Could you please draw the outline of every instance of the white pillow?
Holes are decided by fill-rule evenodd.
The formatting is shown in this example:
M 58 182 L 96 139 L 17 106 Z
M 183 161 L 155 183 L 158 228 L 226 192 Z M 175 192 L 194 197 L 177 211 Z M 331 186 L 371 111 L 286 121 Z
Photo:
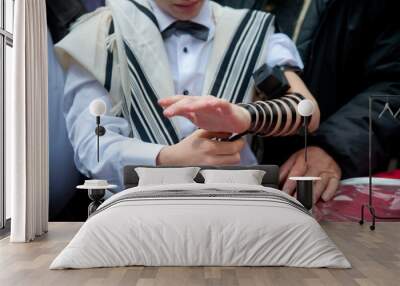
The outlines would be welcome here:
M 262 185 L 262 180 L 266 172 L 262 170 L 223 170 L 209 169 L 205 169 L 200 172 L 204 178 L 206 184 L 213 183 L 233 183 L 238 184 L 257 185 Z
M 157 185 L 178 184 L 195 183 L 194 179 L 197 175 L 200 169 L 199 167 L 193 167 L 171 168 L 151 168 L 139 167 L 135 169 L 139 177 L 139 181 L 138 185 L 141 186 Z

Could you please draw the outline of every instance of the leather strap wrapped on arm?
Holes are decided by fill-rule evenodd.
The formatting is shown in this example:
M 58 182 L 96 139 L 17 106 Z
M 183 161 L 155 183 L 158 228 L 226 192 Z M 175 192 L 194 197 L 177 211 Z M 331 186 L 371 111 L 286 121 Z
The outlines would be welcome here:
M 286 136 L 295 134 L 301 129 L 301 117 L 297 110 L 298 103 L 306 98 L 298 93 L 292 93 L 273 100 L 261 101 L 257 101 L 252 103 L 238 104 L 247 110 L 248 110 L 251 116 L 251 125 L 248 133 L 264 137 L 277 136 Z

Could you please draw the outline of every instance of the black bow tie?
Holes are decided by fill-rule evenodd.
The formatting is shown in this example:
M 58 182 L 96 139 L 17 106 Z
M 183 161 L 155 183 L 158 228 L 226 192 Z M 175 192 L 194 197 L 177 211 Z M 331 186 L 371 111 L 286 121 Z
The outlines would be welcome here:
M 194 37 L 200 40 L 207 41 L 209 33 L 209 28 L 203 25 L 189 21 L 176 21 L 165 29 L 162 33 L 163 38 L 165 39 L 169 37 L 178 31 L 179 31 L 190 34 Z

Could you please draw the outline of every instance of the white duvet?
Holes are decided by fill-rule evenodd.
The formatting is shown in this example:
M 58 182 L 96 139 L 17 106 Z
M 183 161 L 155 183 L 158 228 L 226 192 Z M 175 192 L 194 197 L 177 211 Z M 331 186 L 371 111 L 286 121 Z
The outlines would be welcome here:
M 349 268 L 350 264 L 313 217 L 308 214 L 295 199 L 277 190 L 260 186 L 221 184 L 184 184 L 178 185 L 139 187 L 126 190 L 105 201 L 96 213 L 91 216 L 68 245 L 51 264 L 50 269 L 108 267 L 141 265 L 148 266 L 280 266 Z

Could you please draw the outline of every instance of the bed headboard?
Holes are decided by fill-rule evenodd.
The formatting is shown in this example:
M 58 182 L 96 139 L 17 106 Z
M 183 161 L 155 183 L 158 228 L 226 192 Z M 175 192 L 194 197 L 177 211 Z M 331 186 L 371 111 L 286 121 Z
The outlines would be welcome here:
M 267 171 L 262 181 L 262 185 L 267 187 L 278 188 L 279 182 L 279 167 L 274 165 L 256 165 L 254 166 L 199 166 L 203 169 L 214 169 L 237 170 L 246 170 L 251 169 L 262 170 Z M 139 167 L 156 168 L 176 168 L 176 166 L 148 167 L 150 166 L 126 166 L 124 169 L 124 188 L 126 189 L 134 187 L 138 185 L 139 178 L 137 172 L 136 174 L 135 168 Z M 200 173 L 199 173 L 195 179 L 195 181 L 199 183 L 203 183 L 204 179 Z

